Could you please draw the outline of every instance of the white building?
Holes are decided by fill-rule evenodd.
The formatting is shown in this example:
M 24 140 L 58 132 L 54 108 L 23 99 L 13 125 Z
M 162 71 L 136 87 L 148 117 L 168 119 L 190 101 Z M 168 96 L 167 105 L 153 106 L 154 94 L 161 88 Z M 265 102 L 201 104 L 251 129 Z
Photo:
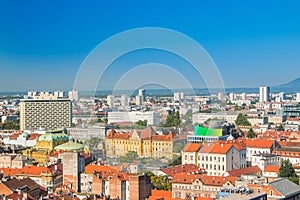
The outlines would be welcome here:
M 296 96 L 296 102 L 300 103 L 300 93 L 297 93 Z
M 249 166 L 253 166 L 252 163 L 253 155 L 260 154 L 271 154 L 273 150 L 276 146 L 277 144 L 275 140 L 254 139 L 246 139 L 247 160 L 247 165 Z
M 143 101 L 145 101 L 146 96 L 145 95 L 145 89 L 139 89 L 139 96 L 141 96 Z
M 69 91 L 68 94 L 68 98 L 72 101 L 78 101 L 79 99 L 78 91 L 72 90 L 73 91 Z
M 25 132 L 21 134 L 13 134 L 13 135 L 9 137 L 5 137 L 3 140 L 3 143 L 6 145 L 16 145 L 16 146 L 20 145 L 24 147 L 32 147 L 36 145 L 36 141 L 40 135 L 41 134 L 29 134 Z
M 242 100 L 246 100 L 247 98 L 247 94 L 245 92 L 241 94 L 241 98 Z
M 238 115 L 238 113 L 195 113 L 194 115 L 193 113 L 192 120 L 193 124 L 198 123 L 203 123 L 210 118 L 210 119 L 214 119 L 214 118 L 218 119 L 223 120 L 229 123 L 235 123 L 235 121 Z
M 143 96 L 139 95 L 137 95 L 136 98 L 136 105 L 143 105 Z
M 194 164 L 198 163 L 198 153 L 201 147 L 201 143 L 187 143 L 182 152 L 182 165 L 189 164 Z
M 260 87 L 259 90 L 260 94 L 259 98 L 260 102 L 269 102 L 270 100 L 270 87 L 262 86 L 264 87 Z
M 143 112 L 136 111 L 132 112 L 108 112 L 108 123 L 115 123 L 130 122 L 134 123 L 140 120 L 147 120 L 147 124 L 150 125 L 154 125 L 156 126 L 160 124 L 160 114 L 157 112 L 150 111 L 148 112 Z
M 222 176 L 228 171 L 236 169 L 238 169 L 246 167 L 246 149 L 237 144 L 231 143 L 227 143 L 223 142 L 225 143 L 205 143 L 201 149 L 199 150 L 198 157 L 197 166 L 204 168 L 207 173 L 207 175 L 211 175 Z
M 280 164 L 280 156 L 275 154 L 255 154 L 257 155 L 252 155 L 252 166 L 256 166 L 256 165 L 261 168 L 260 169 L 264 170 L 266 166 L 279 166 Z
M 107 98 L 107 103 L 109 107 L 113 108 L 114 106 L 114 96 L 112 95 L 108 95 Z
M 174 101 L 179 101 L 184 99 L 184 93 L 182 92 L 177 92 L 175 93 L 174 94 Z
M 236 94 L 234 93 L 230 93 L 229 96 L 230 101 L 234 101 L 236 97 Z
M 124 106 L 125 107 L 129 105 L 129 97 L 127 95 L 123 94 L 121 97 L 121 106 Z

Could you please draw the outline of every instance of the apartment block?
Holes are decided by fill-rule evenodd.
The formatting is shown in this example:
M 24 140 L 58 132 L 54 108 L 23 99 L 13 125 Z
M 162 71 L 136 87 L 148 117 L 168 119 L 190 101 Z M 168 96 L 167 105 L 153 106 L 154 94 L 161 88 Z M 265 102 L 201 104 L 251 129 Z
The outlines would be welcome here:
M 31 130 L 36 129 L 43 128 L 47 130 L 61 129 L 71 127 L 72 117 L 72 105 L 70 100 L 66 99 L 25 99 L 20 101 L 20 130 Z

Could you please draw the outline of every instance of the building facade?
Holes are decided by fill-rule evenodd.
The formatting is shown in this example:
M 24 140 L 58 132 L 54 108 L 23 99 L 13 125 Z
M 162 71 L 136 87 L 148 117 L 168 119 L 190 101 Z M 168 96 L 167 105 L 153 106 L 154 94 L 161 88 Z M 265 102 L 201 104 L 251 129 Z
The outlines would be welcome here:
M 71 127 L 72 117 L 72 105 L 70 100 L 66 99 L 25 99 L 20 101 L 20 130 L 31 130 L 36 129 L 43 128 L 47 130 L 61 129 Z

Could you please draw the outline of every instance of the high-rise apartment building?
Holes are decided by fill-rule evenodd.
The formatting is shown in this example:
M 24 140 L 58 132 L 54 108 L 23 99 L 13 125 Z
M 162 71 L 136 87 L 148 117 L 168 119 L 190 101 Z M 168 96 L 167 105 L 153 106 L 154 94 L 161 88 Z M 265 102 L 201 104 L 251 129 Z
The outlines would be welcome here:
M 20 101 L 20 130 L 32 130 L 42 128 L 46 130 L 50 130 L 61 129 L 71 127 L 72 119 L 72 105 L 70 100 L 66 99 L 25 99 Z
M 109 107 L 113 108 L 114 106 L 114 96 L 112 95 L 108 95 L 107 98 L 107 103 Z
M 259 90 L 259 101 L 262 102 L 269 102 L 270 100 L 270 87 L 262 86 L 264 87 L 260 87 Z
M 296 96 L 296 102 L 300 103 L 300 93 L 297 93 Z
M 78 91 L 72 90 L 73 91 L 69 91 L 68 94 L 68 98 L 72 101 L 78 101 L 79 99 Z

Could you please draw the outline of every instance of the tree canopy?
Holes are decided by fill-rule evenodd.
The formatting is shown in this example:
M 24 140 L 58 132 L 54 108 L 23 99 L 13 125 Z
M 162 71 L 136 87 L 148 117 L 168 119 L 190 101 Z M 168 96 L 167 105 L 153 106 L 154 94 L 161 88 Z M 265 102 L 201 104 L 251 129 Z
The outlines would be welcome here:
M 295 170 L 292 165 L 292 163 L 288 160 L 282 160 L 278 175 L 278 177 L 284 177 L 297 184 L 299 184 L 299 180 L 298 176 L 295 171 Z
M 171 114 L 167 116 L 166 122 L 164 126 L 167 127 L 179 127 L 181 122 L 180 117 L 179 111 L 175 111 L 175 109 L 172 109 L 174 110 L 170 113 Z
M 237 117 L 235 121 L 235 124 L 238 126 L 251 126 L 251 123 L 247 120 L 246 116 L 241 113 L 240 113 Z
M 163 175 L 157 176 L 155 175 L 151 172 L 146 172 L 145 174 L 150 177 L 152 183 L 155 189 L 160 190 L 171 190 L 172 188 L 172 183 L 169 181 L 168 176 L 161 176 Z
M 20 129 L 20 125 L 19 125 L 18 121 L 10 120 L 5 120 L 5 121 L 2 126 L 0 126 L 1 129 L 6 130 L 18 130 Z
M 248 138 L 255 138 L 256 136 L 252 128 L 251 127 L 246 136 Z
M 135 126 L 138 128 L 142 128 L 146 127 L 148 122 L 146 121 L 148 120 L 140 120 L 136 122 L 135 121 Z

